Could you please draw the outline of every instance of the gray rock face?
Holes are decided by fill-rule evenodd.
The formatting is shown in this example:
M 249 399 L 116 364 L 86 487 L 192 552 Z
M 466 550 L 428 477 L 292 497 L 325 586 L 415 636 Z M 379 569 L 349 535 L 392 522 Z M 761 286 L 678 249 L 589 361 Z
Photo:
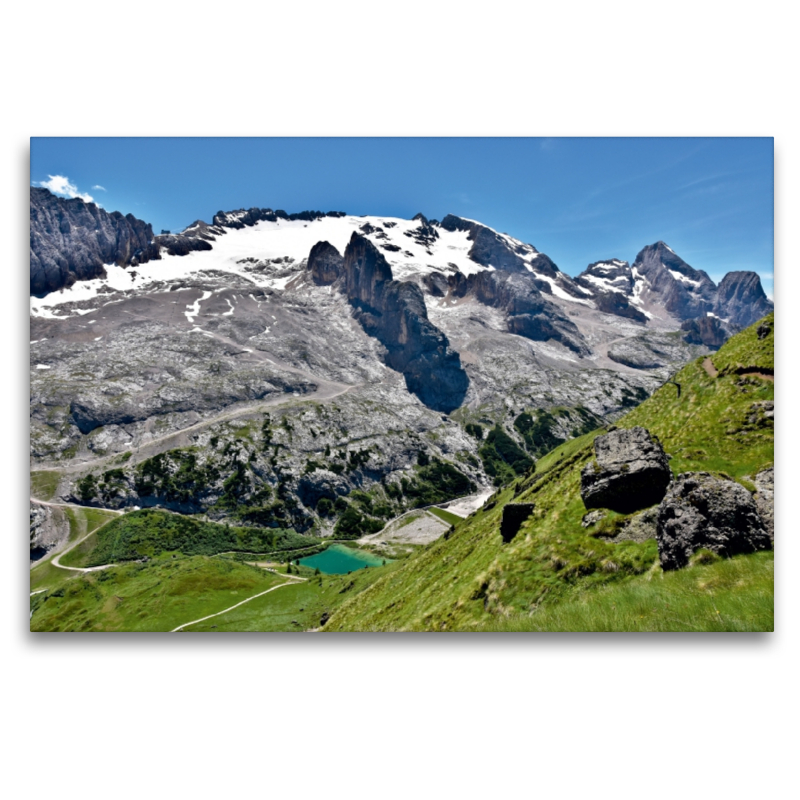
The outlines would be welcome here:
M 659 508 L 657 526 L 657 537 L 661 567 L 666 570 L 683 568 L 697 549 L 705 548 L 725 557 L 771 548 L 770 538 L 751 495 L 744 487 L 732 480 L 719 478 L 704 472 L 680 474 L 670 486 Z
M 760 278 L 757 273 L 749 271 L 736 271 L 727 273 L 718 286 L 714 312 L 719 316 L 728 320 L 733 327 L 738 330 L 750 325 L 773 310 L 774 305 L 766 296 L 761 285 Z
M 530 273 L 512 273 L 501 271 L 482 271 L 469 276 L 463 283 L 459 280 L 460 274 L 451 277 L 454 290 L 463 292 L 462 296 L 471 295 L 483 304 L 503 310 L 506 314 L 506 322 L 509 332 L 537 341 L 555 340 L 582 356 L 591 352 L 579 330 L 566 316 L 558 306 L 543 297 L 536 280 Z
M 530 517 L 535 507 L 535 503 L 509 503 L 504 505 L 500 531 L 504 543 L 510 542 L 515 537 L 524 521 Z
M 614 291 L 628 296 L 633 290 L 634 282 L 630 265 L 627 261 L 619 259 L 612 259 L 607 261 L 599 261 L 588 265 L 586 269 L 575 278 L 576 283 L 593 292 L 601 285 L 604 291 Z
M 38 561 L 57 548 L 62 547 L 68 541 L 70 529 L 69 523 L 63 511 L 58 508 L 30 502 L 30 559 L 31 563 Z
M 344 258 L 335 247 L 325 240 L 313 245 L 309 255 L 307 267 L 315 284 L 320 285 L 329 285 L 335 282 L 343 272 Z
M 224 228 L 217 226 L 211 226 L 201 220 L 197 220 L 180 233 L 174 234 L 162 234 L 155 237 L 156 244 L 165 249 L 168 254 L 172 255 L 183 256 L 195 251 L 210 250 L 217 237 L 226 233 Z
M 646 315 L 629 303 L 634 287 L 634 282 L 631 268 L 627 261 L 612 259 L 591 264 L 575 279 L 575 283 L 590 293 L 593 297 L 596 307 L 602 312 L 624 317 L 643 323 L 647 322 Z
M 158 247 L 154 244 L 152 226 L 128 214 L 124 216 L 118 212 L 108 213 L 93 203 L 86 203 L 79 198 L 69 199 L 58 198 L 45 188 L 30 188 L 30 294 L 41 296 L 71 285 L 76 281 L 105 276 L 104 264 L 135 265 L 159 258 Z
M 774 540 L 774 468 L 771 467 L 758 473 L 755 478 L 755 484 L 757 488 L 757 492 L 755 496 L 756 507 L 770 538 Z
M 681 330 L 686 332 L 684 339 L 687 343 L 702 345 L 716 349 L 722 346 L 728 338 L 728 333 L 718 318 L 705 316 L 685 321 L 681 324 Z
M 448 214 L 440 223 L 441 227 L 449 231 L 468 231 L 468 238 L 473 244 L 468 254 L 471 259 L 480 265 L 510 272 L 526 272 L 525 261 L 495 232 L 478 223 Z M 537 269 L 539 264 L 537 259 Z
M 658 503 L 663 497 L 671 478 L 668 460 L 660 444 L 655 441 L 646 429 L 638 426 L 630 429 L 620 429 L 596 438 L 594 444 L 596 459 L 585 466 L 581 474 L 581 496 L 587 508 L 608 508 L 621 513 L 630 513 Z
M 651 294 L 656 296 L 667 311 L 682 320 L 705 316 L 706 312 L 714 310 L 716 298 L 716 288 L 713 282 L 705 272 L 696 270 L 686 263 L 663 242 L 659 241 L 655 244 L 643 248 L 636 257 L 633 267 L 649 281 Z
M 354 233 L 346 250 L 344 262 L 344 289 L 365 331 L 379 340 L 387 349 L 386 364 L 404 375 L 408 389 L 430 408 L 448 413 L 463 404 L 470 383 L 457 352 L 451 349 L 447 337 L 429 321 L 422 291 L 415 283 L 394 281 L 390 266 L 375 246 L 364 237 Z
M 625 317 L 644 324 L 648 321 L 646 315 L 629 303 L 628 299 L 622 294 L 618 292 L 603 292 L 597 291 L 594 297 L 596 306 L 600 311 L 618 316 Z

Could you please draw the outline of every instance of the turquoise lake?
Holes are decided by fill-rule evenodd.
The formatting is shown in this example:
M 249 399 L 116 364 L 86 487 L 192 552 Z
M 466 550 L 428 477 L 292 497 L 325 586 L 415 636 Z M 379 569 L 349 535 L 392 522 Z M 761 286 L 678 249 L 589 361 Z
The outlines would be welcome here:
M 322 574 L 343 574 L 368 567 L 382 566 L 383 560 L 367 552 L 350 548 L 343 545 L 336 544 L 329 547 L 323 552 L 301 559 L 299 563 L 304 566 L 314 569 L 319 569 Z

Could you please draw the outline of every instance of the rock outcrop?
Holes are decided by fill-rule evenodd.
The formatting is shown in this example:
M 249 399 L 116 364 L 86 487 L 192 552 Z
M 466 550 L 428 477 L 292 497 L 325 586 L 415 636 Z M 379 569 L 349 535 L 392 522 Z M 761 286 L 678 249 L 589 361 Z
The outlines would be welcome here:
M 525 520 L 529 518 L 535 507 L 535 503 L 508 503 L 504 506 L 500 532 L 504 543 L 508 543 L 513 540 Z
M 219 211 L 213 218 L 213 225 L 235 229 L 240 229 L 254 226 L 257 222 L 264 221 L 275 222 L 279 220 L 292 221 L 312 221 L 325 217 L 345 217 L 345 212 L 335 211 L 323 212 L 310 210 L 289 214 L 282 210 L 274 210 L 267 208 L 258 208 L 254 207 L 246 210 L 242 209 L 227 212 Z
M 526 263 L 520 255 L 513 250 L 511 246 L 494 231 L 476 222 L 448 214 L 441 222 L 439 226 L 448 231 L 467 231 L 469 240 L 473 242 L 472 246 L 468 254 L 471 259 L 482 266 L 512 272 L 527 272 Z M 544 255 L 541 260 L 543 268 L 550 260 Z
M 43 558 L 51 552 L 65 545 L 68 541 L 70 529 L 69 523 L 62 509 L 53 506 L 41 505 L 31 500 L 30 507 L 30 562 L 35 562 Z
M 764 293 L 758 273 L 750 271 L 734 271 L 726 274 L 717 288 L 716 302 L 713 309 L 715 314 L 724 319 L 737 331 L 750 325 L 773 310 L 774 306 Z
M 457 352 L 451 349 L 448 338 L 429 321 L 421 289 L 415 283 L 394 281 L 390 267 L 385 258 L 370 241 L 354 232 L 344 255 L 342 288 L 356 311 L 356 316 L 367 333 L 377 338 L 387 349 L 386 364 L 404 375 L 408 389 L 430 408 L 447 413 L 453 411 L 463 403 L 469 384 L 469 380 Z
M 755 497 L 755 501 L 758 512 L 771 539 L 774 539 L 774 468 L 771 467 L 758 473 L 755 478 L 755 483 L 757 490 Z
M 587 509 L 596 508 L 606 508 L 622 513 L 631 513 L 655 504 L 663 498 L 671 477 L 668 460 L 660 444 L 654 440 L 646 429 L 638 426 L 630 429 L 618 429 L 595 439 L 594 446 L 596 459 L 588 463 L 581 472 L 581 496 Z
M 771 548 L 770 538 L 750 492 L 733 480 L 717 477 L 705 472 L 682 473 L 673 481 L 659 507 L 657 525 L 657 537 L 661 567 L 667 571 L 685 567 L 694 551 L 704 548 L 725 557 Z
M 334 283 L 343 273 L 344 258 L 335 247 L 325 240 L 314 245 L 311 250 L 308 259 L 307 267 L 315 284 L 320 285 L 329 285 Z
M 30 188 L 30 294 L 40 296 L 70 286 L 76 281 L 106 276 L 104 264 L 135 265 L 159 258 L 159 250 L 153 239 L 152 226 L 129 214 L 124 216 L 118 212 L 109 213 L 92 203 L 87 203 L 78 198 L 63 199 L 42 188 Z
M 505 311 L 507 328 L 512 333 L 537 341 L 554 340 L 582 356 L 589 355 L 591 351 L 577 327 L 556 304 L 545 298 L 537 285 L 537 280 L 532 274 L 484 270 L 465 278 L 459 273 L 448 278 L 455 296 L 473 295 L 480 303 Z
M 713 311 L 716 298 L 716 287 L 707 274 L 692 268 L 663 242 L 663 240 L 642 249 L 637 255 L 632 268 L 647 279 L 648 285 L 647 295 L 662 305 L 666 311 L 681 320 L 705 316 L 708 311 Z
M 717 317 L 704 316 L 684 321 L 681 325 L 681 330 L 685 332 L 684 341 L 690 344 L 703 345 L 710 348 L 717 349 L 728 339 L 728 332 Z
M 215 242 L 217 237 L 225 234 L 226 230 L 219 226 L 211 226 L 201 220 L 197 220 L 180 233 L 174 234 L 162 234 L 155 237 L 156 244 L 166 250 L 169 255 L 183 256 L 195 251 L 212 250 L 211 242 Z

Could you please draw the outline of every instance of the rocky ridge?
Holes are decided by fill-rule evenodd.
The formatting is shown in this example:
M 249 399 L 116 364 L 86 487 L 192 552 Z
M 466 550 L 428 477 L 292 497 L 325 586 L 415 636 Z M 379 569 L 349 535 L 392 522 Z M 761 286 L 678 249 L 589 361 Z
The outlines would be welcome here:
M 31 187 L 30 193 L 30 295 L 43 295 L 70 286 L 76 282 L 105 276 L 105 264 L 134 265 L 160 258 L 159 247 L 154 243 L 152 226 L 129 214 L 124 216 L 118 212 L 107 212 L 93 203 L 86 203 L 80 199 L 64 199 L 57 197 L 47 189 Z

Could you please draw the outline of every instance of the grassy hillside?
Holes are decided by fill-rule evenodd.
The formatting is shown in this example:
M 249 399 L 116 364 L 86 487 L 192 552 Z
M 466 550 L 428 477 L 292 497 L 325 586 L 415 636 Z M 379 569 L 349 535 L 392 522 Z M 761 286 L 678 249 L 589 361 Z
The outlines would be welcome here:
M 31 599 L 33 614 L 30 624 L 31 631 L 168 631 L 182 624 L 222 610 L 250 596 L 285 581 L 285 578 L 248 565 L 226 560 L 198 557 L 163 561 L 154 565 L 132 564 L 87 574 L 67 581 L 55 589 L 35 596 Z
M 396 565 L 363 569 L 348 575 L 315 575 L 314 569 L 292 566 L 292 574 L 306 579 L 301 581 L 287 577 L 282 565 L 278 574 L 230 557 L 162 557 L 146 563 L 124 564 L 85 574 L 78 574 L 47 565 L 52 582 L 45 591 L 32 596 L 30 630 L 35 631 L 167 631 L 221 611 L 226 613 L 184 628 L 188 631 L 302 631 L 319 627 L 323 616 L 329 614 L 352 594 L 364 589 Z M 245 599 L 249 602 L 225 612 Z
M 540 460 L 535 471 L 504 488 L 487 506 L 456 525 L 452 534 L 423 549 L 347 602 L 334 614 L 325 630 L 493 630 L 506 621 L 520 629 L 532 629 L 537 619 L 559 630 L 555 609 L 588 602 L 615 603 L 612 592 L 658 592 L 653 614 L 643 616 L 649 629 L 759 629 L 772 630 L 771 555 L 744 556 L 736 562 L 746 574 L 752 569 L 761 575 L 744 582 L 758 602 L 730 622 L 694 618 L 698 608 L 715 600 L 696 590 L 694 566 L 675 576 L 661 576 L 655 540 L 611 542 L 580 526 L 585 510 L 579 492 L 581 467 L 593 456 L 592 441 L 600 430 L 564 444 Z M 712 359 L 711 369 L 705 369 L 703 358 L 689 364 L 674 377 L 682 389 L 667 383 L 617 424 L 621 427 L 644 426 L 659 438 L 670 457 L 674 474 L 689 470 L 721 471 L 740 479 L 773 462 L 774 435 L 773 422 L 765 416 L 763 403 L 774 399 L 774 383 L 763 375 L 742 373 L 772 373 L 774 361 L 774 332 L 759 340 L 756 334 L 757 324 L 732 338 Z M 503 546 L 499 530 L 503 505 L 510 501 L 535 503 L 535 510 L 512 542 Z M 627 613 L 624 623 L 607 619 L 588 629 L 640 628 Z M 598 532 L 609 533 L 626 518 L 611 513 Z M 722 580 L 733 568 L 728 563 L 703 566 Z M 570 629 L 583 629 L 580 615 L 574 611 Z M 669 596 L 683 599 L 666 612 Z

